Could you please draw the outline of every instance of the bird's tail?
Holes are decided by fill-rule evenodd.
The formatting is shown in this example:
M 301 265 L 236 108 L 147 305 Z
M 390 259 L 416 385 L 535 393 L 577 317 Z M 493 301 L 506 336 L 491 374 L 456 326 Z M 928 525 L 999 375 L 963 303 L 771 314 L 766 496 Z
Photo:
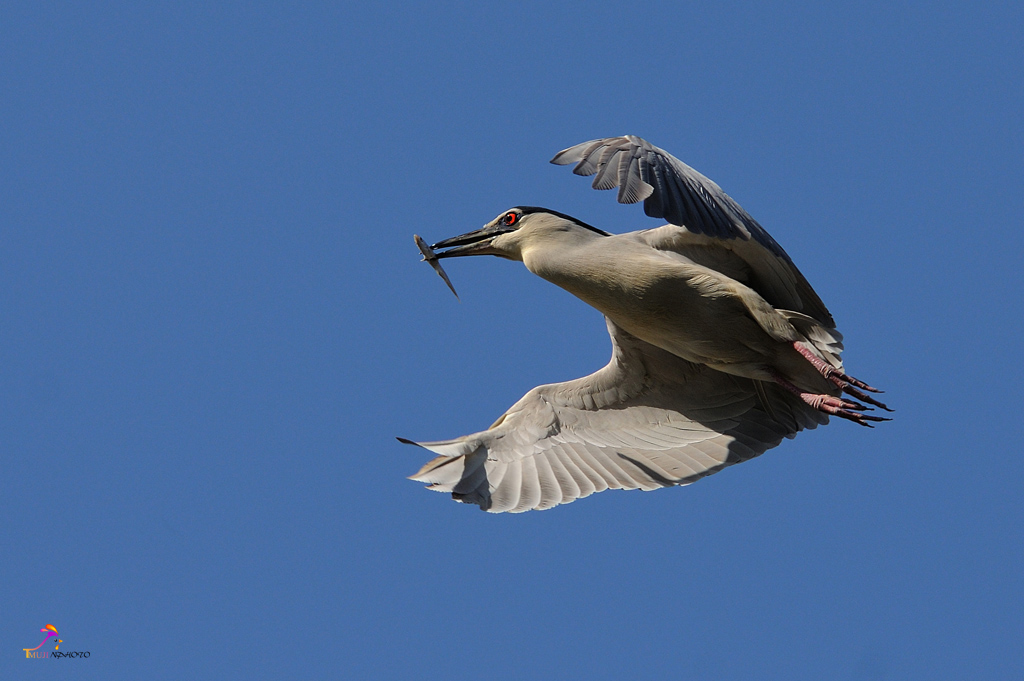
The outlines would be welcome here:
M 797 312 L 779 309 L 778 313 L 784 316 L 808 342 L 809 346 L 824 360 L 840 371 L 844 368 L 840 356 L 844 348 L 842 341 L 843 337 L 841 333 L 835 329 L 826 327 L 813 318 Z

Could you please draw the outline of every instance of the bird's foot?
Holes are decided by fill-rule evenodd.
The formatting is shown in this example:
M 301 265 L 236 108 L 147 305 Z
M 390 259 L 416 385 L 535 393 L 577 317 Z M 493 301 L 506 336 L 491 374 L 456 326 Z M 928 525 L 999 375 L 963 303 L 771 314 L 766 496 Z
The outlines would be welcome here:
M 806 392 L 801 390 L 776 372 L 774 378 L 775 382 L 788 391 L 796 395 L 804 402 L 813 408 L 824 413 L 846 419 L 866 427 L 873 427 L 871 423 L 891 420 L 892 419 L 862 413 L 873 409 L 861 403 L 833 396 Z
M 857 402 L 831 396 L 800 392 L 799 397 L 806 403 L 817 410 L 849 420 L 866 427 L 873 427 L 870 422 L 888 421 L 892 419 L 862 413 L 871 408 Z
M 887 411 L 893 411 L 884 404 L 862 391 L 877 393 L 884 392 L 848 375 L 832 366 L 823 360 L 799 341 L 793 341 L 792 346 L 817 369 L 819 373 L 841 390 L 851 396 Z

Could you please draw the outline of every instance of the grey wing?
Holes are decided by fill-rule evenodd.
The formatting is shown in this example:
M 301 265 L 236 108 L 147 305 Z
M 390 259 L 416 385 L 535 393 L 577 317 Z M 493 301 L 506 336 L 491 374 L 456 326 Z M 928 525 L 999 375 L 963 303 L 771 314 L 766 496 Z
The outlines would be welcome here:
M 761 384 L 684 361 L 631 336 L 608 321 L 614 352 L 608 365 L 592 375 L 572 381 L 536 387 L 515 404 L 490 429 L 453 440 L 417 444 L 439 455 L 410 478 L 428 484 L 430 489 L 451 493 L 457 501 L 476 504 L 491 513 L 548 509 L 608 489 L 653 489 L 690 483 L 730 465 L 755 457 L 801 430 L 827 422 L 827 418 L 773 385 Z
M 803 275 L 791 262 L 775 256 L 754 241 L 729 241 L 694 233 L 683 227 L 667 225 L 661 227 L 633 233 L 634 237 L 656 250 L 672 253 L 721 273 L 751 288 L 778 310 L 806 314 L 834 333 L 835 323 L 829 311 Z
M 767 281 L 766 290 L 785 288 L 788 295 L 779 301 L 766 297 L 773 305 L 807 313 L 824 324 L 834 327 L 834 322 L 828 310 L 784 250 L 768 232 L 714 182 L 667 152 L 636 136 L 624 136 L 589 141 L 566 149 L 555 155 L 551 162 L 558 165 L 576 164 L 573 173 L 584 176 L 596 174 L 592 187 L 604 190 L 619 187 L 618 202 L 633 203 L 643 200 L 645 212 L 650 217 L 661 218 L 694 234 L 737 244 L 735 248 L 755 269 L 772 270 L 782 281 Z M 745 243 L 755 247 L 740 246 Z
M 651 217 L 662 218 L 672 224 L 686 227 L 693 232 L 726 239 L 754 239 L 778 256 L 789 259 L 784 250 L 759 224 L 714 182 L 667 152 L 636 136 L 624 136 L 589 141 L 561 151 L 550 162 L 560 165 L 577 164 L 573 172 L 579 175 L 597 174 L 592 185 L 596 189 L 609 189 L 619 187 L 618 199 L 619 203 L 634 203 L 643 199 L 646 214 Z

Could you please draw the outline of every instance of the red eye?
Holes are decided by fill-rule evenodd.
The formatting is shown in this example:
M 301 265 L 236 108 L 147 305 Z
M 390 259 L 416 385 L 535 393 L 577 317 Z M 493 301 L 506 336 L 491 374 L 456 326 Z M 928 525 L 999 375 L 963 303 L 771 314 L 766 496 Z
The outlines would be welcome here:
M 513 212 L 509 212 L 504 216 L 503 220 L 503 224 L 507 226 L 511 226 L 516 222 L 518 218 L 517 214 Z

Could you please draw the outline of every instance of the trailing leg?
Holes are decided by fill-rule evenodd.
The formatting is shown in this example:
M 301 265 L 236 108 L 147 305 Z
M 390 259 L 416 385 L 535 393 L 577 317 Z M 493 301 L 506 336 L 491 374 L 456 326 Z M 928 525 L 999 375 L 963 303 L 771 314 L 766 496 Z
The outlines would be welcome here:
M 873 427 L 870 422 L 878 422 L 892 420 L 887 418 L 861 413 L 871 408 L 857 402 L 823 394 L 818 394 L 802 391 L 777 372 L 773 371 L 773 378 L 775 382 L 788 391 L 796 395 L 804 402 L 813 408 L 824 413 L 837 416 L 854 422 L 867 427 Z
M 855 398 L 878 407 L 887 411 L 893 411 L 884 404 L 864 392 L 864 390 L 876 393 L 884 392 L 848 375 L 825 362 L 812 351 L 799 341 L 794 341 L 792 344 L 795 349 L 816 368 L 819 373 L 841 390 Z

